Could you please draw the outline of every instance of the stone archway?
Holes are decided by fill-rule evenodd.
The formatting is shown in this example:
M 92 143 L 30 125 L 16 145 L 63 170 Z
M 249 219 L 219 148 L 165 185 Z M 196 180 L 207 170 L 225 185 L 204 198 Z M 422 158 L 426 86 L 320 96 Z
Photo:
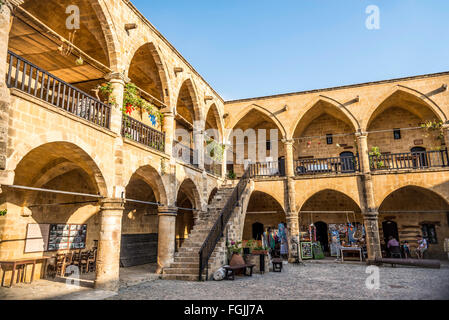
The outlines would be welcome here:
M 445 121 L 444 115 L 433 105 L 421 97 L 411 93 L 410 90 L 401 89 L 397 89 L 386 97 L 371 113 L 365 129 L 369 132 L 368 137 L 368 146 L 370 150 L 376 146 L 381 153 L 408 153 L 412 147 L 422 147 L 431 150 L 441 148 L 443 140 L 438 138 L 439 132 L 436 130 L 431 132 L 421 129 L 421 124 L 430 121 Z
M 359 127 L 358 123 L 349 111 L 330 99 L 320 97 L 312 101 L 297 121 L 293 134 L 294 144 L 294 159 L 310 159 L 314 158 L 318 159 L 323 158 L 339 157 L 342 152 L 349 151 L 356 153 L 355 133 Z
M 444 246 L 444 239 L 449 237 L 449 202 L 440 195 L 429 189 L 413 185 L 408 185 L 395 190 L 388 195 L 382 202 L 379 208 L 379 225 L 380 239 L 385 241 L 385 237 L 383 227 L 385 222 L 391 221 L 397 225 L 399 241 L 407 241 L 412 249 L 416 248 L 417 244 L 416 236 L 420 235 L 427 237 L 429 249 L 428 250 L 427 258 L 441 258 L 445 257 Z M 383 243 L 384 247 L 387 244 Z
M 0 242 L 0 257 L 7 255 L 9 259 L 27 257 L 40 257 L 70 250 L 88 250 L 98 248 L 100 237 L 100 198 L 108 196 L 106 183 L 103 175 L 95 161 L 80 147 L 72 143 L 59 141 L 43 144 L 29 151 L 15 166 L 13 186 L 38 188 L 37 190 L 23 189 L 18 189 L 14 187 L 5 187 L 2 196 L 2 205 L 7 210 L 7 214 L 0 224 L 2 239 L 22 239 L 14 242 Z M 37 247 L 31 246 L 23 232 L 32 226 L 37 227 L 41 230 L 42 240 Z M 63 226 L 67 233 L 60 234 L 53 232 L 53 226 Z M 44 272 L 38 264 L 36 271 L 36 277 L 42 276 Z
M 159 231 L 158 226 L 158 208 L 160 204 L 166 204 L 167 198 L 160 174 L 151 166 L 142 166 L 131 177 L 125 189 L 126 199 L 122 220 L 122 236 L 121 240 L 122 250 L 120 252 L 120 266 L 127 267 L 146 264 L 153 264 L 157 262 L 158 250 L 158 235 Z
M 178 213 L 176 217 L 176 251 L 180 248 L 185 240 L 188 239 L 190 233 L 193 228 L 195 221 L 197 210 L 201 208 L 201 202 L 199 193 L 194 183 L 191 179 L 187 178 L 180 185 L 177 193 L 176 204 L 178 208 Z

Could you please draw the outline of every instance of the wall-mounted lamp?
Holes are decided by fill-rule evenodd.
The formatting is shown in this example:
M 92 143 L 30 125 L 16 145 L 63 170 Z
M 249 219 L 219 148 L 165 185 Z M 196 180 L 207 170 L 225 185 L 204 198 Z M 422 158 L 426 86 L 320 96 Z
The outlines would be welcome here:
M 127 23 L 129 24 L 125 24 L 125 29 L 129 36 L 129 30 L 137 29 L 137 24 L 135 23 Z
M 176 74 L 183 72 L 183 68 L 179 67 L 175 67 L 174 70 L 176 76 L 178 75 Z

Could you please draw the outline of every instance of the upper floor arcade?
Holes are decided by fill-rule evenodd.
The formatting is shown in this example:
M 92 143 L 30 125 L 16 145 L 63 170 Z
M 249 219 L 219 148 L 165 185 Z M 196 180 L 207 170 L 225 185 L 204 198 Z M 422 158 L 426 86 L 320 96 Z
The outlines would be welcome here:
M 365 172 L 369 172 L 382 174 L 395 172 L 449 169 L 449 158 L 447 149 L 449 141 L 449 95 L 447 88 L 449 73 L 440 73 L 318 90 L 225 102 L 225 125 L 228 132 L 228 144 L 231 150 L 228 154 L 228 170 L 238 176 L 249 166 L 257 178 L 279 176 L 294 176 L 301 178 L 329 175 L 355 175 Z M 244 130 L 240 142 L 236 141 L 234 132 L 239 129 Z M 236 161 L 239 151 L 241 155 L 240 162 Z M 245 131 L 251 128 L 256 132 Z
M 129 1 L 33 1 L 12 1 L 11 20 L 7 43 L 6 65 L 2 67 L 6 76 L 5 80 L 8 87 L 36 98 L 95 125 L 118 134 L 153 150 L 173 156 L 183 163 L 203 168 L 212 173 L 221 175 L 220 163 L 212 160 L 212 165 L 203 166 L 206 155 L 194 155 L 195 151 L 206 144 L 203 133 L 210 128 L 223 133 L 223 100 L 181 55 Z M 221 139 L 223 134 L 215 134 L 212 139 Z

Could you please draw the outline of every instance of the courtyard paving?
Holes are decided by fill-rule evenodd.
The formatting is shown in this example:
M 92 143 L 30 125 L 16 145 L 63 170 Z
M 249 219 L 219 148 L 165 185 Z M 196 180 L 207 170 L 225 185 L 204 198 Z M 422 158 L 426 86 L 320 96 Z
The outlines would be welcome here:
M 353 300 L 364 299 L 377 300 L 386 299 L 390 300 L 403 299 L 409 300 L 426 299 L 449 299 L 449 267 L 446 263 L 441 269 L 428 269 L 405 267 L 380 267 L 380 288 L 376 290 L 370 290 L 366 288 L 365 282 L 369 274 L 365 273 L 367 265 L 355 264 L 323 263 L 307 263 L 303 266 L 286 265 L 281 273 L 267 273 L 263 275 L 256 274 L 251 277 L 236 277 L 236 281 L 224 281 L 190 282 L 159 280 L 141 283 L 135 286 L 121 288 L 119 294 L 107 299 L 164 300 L 211 300 L 294 300 L 309 299 L 313 300 L 346 299 Z
M 40 300 L 44 299 L 69 300 L 224 300 L 326 300 L 334 299 L 345 300 L 399 300 L 419 300 L 423 299 L 434 300 L 449 300 L 449 262 L 442 262 L 442 269 L 429 269 L 406 267 L 399 267 L 393 268 L 386 266 L 379 268 L 380 280 L 380 287 L 377 291 L 367 289 L 365 283 L 368 276 L 366 272 L 366 265 L 358 263 L 337 263 L 326 261 L 307 261 L 304 266 L 284 265 L 283 273 L 276 273 L 270 272 L 263 275 L 255 274 L 251 277 L 236 277 L 236 281 L 223 281 L 191 282 L 162 280 L 155 274 L 153 265 L 121 269 L 121 288 L 118 293 L 114 292 L 101 291 L 92 289 L 94 275 L 92 274 L 82 280 L 80 286 L 66 285 L 64 278 L 59 281 L 42 280 L 36 281 L 32 284 L 18 284 L 11 289 L 5 288 L 0 288 L 0 300 L 18 299 L 23 300 Z

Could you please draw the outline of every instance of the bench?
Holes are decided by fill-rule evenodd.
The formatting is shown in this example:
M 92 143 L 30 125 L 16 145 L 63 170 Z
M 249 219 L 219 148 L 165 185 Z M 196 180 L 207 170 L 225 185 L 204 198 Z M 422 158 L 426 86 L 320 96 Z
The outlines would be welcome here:
M 235 278 L 235 272 L 241 270 L 243 270 L 245 276 L 252 276 L 253 270 L 253 268 L 256 266 L 253 264 L 243 264 L 245 265 L 240 265 L 226 266 L 222 267 L 225 269 L 225 279 L 228 280 L 234 280 Z M 249 274 L 247 274 L 247 272 L 249 269 Z
M 278 258 L 273 258 L 275 259 L 272 259 L 273 268 L 273 272 L 282 272 L 283 263 L 282 259 Z

